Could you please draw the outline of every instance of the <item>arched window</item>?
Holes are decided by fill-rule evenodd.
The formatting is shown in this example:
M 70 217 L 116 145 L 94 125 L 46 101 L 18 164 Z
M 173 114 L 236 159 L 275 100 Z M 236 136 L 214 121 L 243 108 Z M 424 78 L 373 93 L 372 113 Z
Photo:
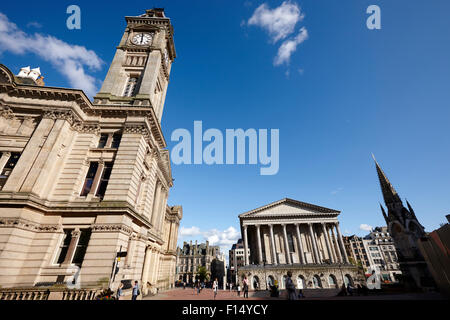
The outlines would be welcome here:
M 297 288 L 300 289 L 305 289 L 306 285 L 305 280 L 303 276 L 299 275 L 297 279 Z
M 267 279 L 268 285 L 269 287 L 274 285 L 275 282 L 273 276 L 269 275 Z
M 282 278 L 282 282 L 280 286 L 281 289 L 285 289 L 286 285 L 286 281 L 287 277 L 285 274 Z
M 330 274 L 328 278 L 329 287 L 331 288 L 335 288 L 337 287 L 337 283 L 336 279 L 334 275 Z
M 252 286 L 254 290 L 256 290 L 260 289 L 260 284 L 259 277 L 255 276 L 253 277 Z
M 314 288 L 320 288 L 322 287 L 321 282 L 321 281 L 318 275 L 314 275 L 313 280 Z
M 350 275 L 346 274 L 344 277 L 344 282 L 346 287 L 349 283 L 352 287 L 353 285 L 353 281 Z

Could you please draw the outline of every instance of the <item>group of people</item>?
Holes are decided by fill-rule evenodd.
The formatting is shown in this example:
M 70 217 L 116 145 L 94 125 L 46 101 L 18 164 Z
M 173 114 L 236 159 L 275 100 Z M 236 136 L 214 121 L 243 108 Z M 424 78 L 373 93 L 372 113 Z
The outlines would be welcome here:
M 368 290 L 367 286 L 358 284 L 356 287 L 356 288 L 350 285 L 352 284 L 348 283 L 347 286 L 343 285 L 338 295 L 341 296 L 368 295 Z
M 244 298 L 248 298 L 248 294 L 249 282 L 247 277 L 245 276 L 242 281 L 243 285 Z M 240 296 L 241 291 L 241 287 L 240 283 L 237 283 L 236 289 L 237 291 L 237 296 L 241 297 Z
M 137 300 L 137 297 L 141 294 L 139 285 L 138 281 L 135 281 L 134 285 L 132 288 L 132 300 Z M 121 300 L 121 297 L 123 297 L 123 283 L 120 283 L 120 284 L 116 292 L 116 298 L 117 300 Z

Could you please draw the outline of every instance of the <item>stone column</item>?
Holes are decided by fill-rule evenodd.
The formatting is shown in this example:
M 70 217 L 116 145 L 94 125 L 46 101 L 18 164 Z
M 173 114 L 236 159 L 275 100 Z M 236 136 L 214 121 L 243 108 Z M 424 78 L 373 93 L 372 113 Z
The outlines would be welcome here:
M 320 262 L 316 240 L 314 233 L 313 227 L 312 223 L 308 223 L 310 234 L 313 250 L 314 255 L 315 259 L 315 263 L 319 264 Z
M 339 262 L 336 251 L 336 248 L 334 244 L 333 239 L 330 234 L 330 231 L 331 229 L 329 225 L 326 225 L 326 227 L 327 235 L 329 240 L 334 261 L 334 263 L 338 263 Z
M 71 234 L 72 236 L 66 255 L 64 260 L 62 264 L 70 264 L 74 255 L 79 238 L 81 233 L 79 228 L 77 228 L 73 230 Z
M 159 232 L 163 232 L 162 228 L 163 226 L 164 221 L 166 212 L 167 190 L 164 187 L 163 187 L 161 191 L 161 196 L 159 210 L 158 209 L 159 215 L 159 219 L 157 223 L 157 228 Z
M 245 225 L 243 226 L 244 234 L 244 264 L 245 266 L 249 264 L 248 257 L 248 253 L 247 255 L 248 249 L 248 241 L 247 230 L 247 226 Z
M 272 263 L 273 265 L 277 265 L 278 264 L 277 259 L 275 243 L 274 241 L 273 226 L 272 224 L 269 225 L 270 231 L 270 240 L 272 252 Z
M 349 263 L 348 257 L 346 252 L 344 243 L 343 242 L 342 236 L 340 230 L 339 224 L 337 221 L 336 226 L 336 227 L 339 243 L 341 250 L 343 253 L 343 255 L 345 263 Z
M 54 120 L 49 118 L 43 118 L 37 126 L 28 142 L 25 146 L 20 158 L 2 190 L 2 191 L 13 192 L 18 192 L 24 183 L 31 169 L 34 162 L 37 158 L 54 124 Z
M 334 245 L 339 262 L 342 263 L 343 261 L 342 257 L 337 240 L 336 236 L 334 232 L 334 224 L 331 228 L 332 236 L 334 243 Z
M 334 263 L 334 259 L 332 254 L 331 247 L 329 240 L 328 234 L 326 228 L 325 223 L 322 223 L 322 230 L 324 234 L 326 245 L 328 253 L 329 258 L 331 263 Z
M 290 254 L 289 246 L 288 241 L 286 228 L 286 224 L 282 224 L 284 238 L 285 246 L 285 250 L 286 260 L 287 264 L 292 264 Z
M 156 220 L 158 213 L 159 204 L 161 191 L 161 187 L 162 187 L 160 182 L 157 182 L 155 188 L 156 190 L 155 195 L 153 201 L 152 214 L 151 218 L 151 222 L 153 229 L 155 229 L 157 220 Z
M 151 247 L 147 247 L 146 250 L 145 258 L 143 267 L 142 276 L 142 284 L 143 292 L 145 295 L 148 294 L 148 289 L 147 282 L 149 282 L 149 277 L 151 252 Z
M 8 161 L 11 155 L 11 153 L 9 152 L 3 152 L 1 157 L 0 160 L 0 174 L 1 172 Z
M 260 225 L 256 225 L 257 238 L 258 256 L 258 264 L 260 265 L 264 264 L 263 263 L 262 249 L 261 242 Z
M 298 223 L 295 224 L 296 228 L 297 239 L 299 251 L 299 261 L 301 264 L 305 264 L 306 262 L 304 255 L 304 252 L 301 240 L 301 236 L 300 232 L 299 225 Z

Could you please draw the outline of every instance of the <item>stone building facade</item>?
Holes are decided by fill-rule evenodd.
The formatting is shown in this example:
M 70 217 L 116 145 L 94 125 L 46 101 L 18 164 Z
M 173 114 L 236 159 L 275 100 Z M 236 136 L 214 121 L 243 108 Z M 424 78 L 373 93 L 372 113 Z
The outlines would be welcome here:
M 371 264 L 368 254 L 367 242 L 361 237 L 354 235 L 351 236 L 343 236 L 343 240 L 346 251 L 350 262 L 356 265 L 360 265 L 364 271 L 367 271 Z
M 402 274 L 398 260 L 395 244 L 386 227 L 375 227 L 364 239 L 369 255 L 370 265 L 375 267 L 380 272 L 381 280 L 385 282 L 397 282 L 397 276 Z
M 231 250 L 229 250 L 229 254 L 228 277 L 228 282 L 229 282 L 235 285 L 238 281 L 238 271 L 240 267 L 244 266 L 244 259 L 245 257 L 244 252 L 244 247 L 243 240 L 239 239 L 237 243 L 233 244 Z M 248 247 L 247 250 L 247 255 L 251 254 L 250 253 Z
M 208 241 L 198 244 L 196 240 L 194 244 L 190 241 L 190 243 L 184 242 L 182 248 L 178 247 L 177 250 L 177 279 L 188 284 L 194 283 L 196 279 L 199 266 L 200 267 L 205 267 L 208 273 L 211 274 L 211 264 L 213 260 L 221 256 L 219 246 L 210 246 Z
M 131 281 L 138 280 L 143 283 L 142 292 L 170 287 L 175 282 L 176 248 L 179 223 L 182 216 L 182 207 L 167 205 L 168 193 L 173 184 L 169 155 L 160 125 L 172 61 L 175 57 L 172 24 L 161 9 L 153 9 L 140 16 L 126 18 L 127 25 L 102 87 L 92 103 L 81 90 L 41 86 L 44 82 L 15 75 L 6 66 L 0 66 L 0 287 L 50 286 L 56 283 L 74 282 L 83 287 L 110 286 L 113 290 L 122 282 L 128 287 Z
M 358 273 L 357 267 L 350 264 L 344 246 L 338 220 L 339 211 L 291 199 L 286 198 L 239 215 L 242 235 L 245 251 L 249 250 L 250 254 L 245 256 L 244 266 L 239 269 L 239 282 L 245 276 L 249 277 L 251 289 L 259 288 L 264 289 L 276 282 L 284 290 L 286 271 L 291 271 L 298 288 L 337 288 L 348 282 L 354 285 L 362 280 L 362 275 Z

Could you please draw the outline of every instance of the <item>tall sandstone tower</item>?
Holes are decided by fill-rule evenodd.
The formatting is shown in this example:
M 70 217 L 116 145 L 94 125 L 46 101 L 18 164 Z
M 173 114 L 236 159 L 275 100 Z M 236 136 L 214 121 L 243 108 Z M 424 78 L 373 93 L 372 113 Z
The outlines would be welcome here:
M 434 282 L 429 271 L 424 258 L 419 249 L 418 241 L 422 238 L 426 236 L 425 230 L 418 220 L 414 211 L 408 201 L 406 201 L 408 208 L 405 208 L 400 197 L 390 182 L 378 163 L 374 158 L 376 168 L 385 204 L 387 208 L 387 213 L 382 205 L 380 204 L 381 211 L 386 222 L 388 230 L 394 241 L 397 252 L 398 259 L 402 275 L 402 281 L 405 286 L 410 289 L 425 288 L 430 288 L 434 286 Z
M 15 77 L 7 67 L 0 65 L 0 282 L 1 288 L 22 287 L 52 287 L 56 284 L 74 282 L 82 288 L 108 286 L 115 290 L 122 281 L 125 290 L 137 279 L 142 285 L 143 293 L 171 287 L 175 281 L 176 245 L 182 210 L 180 206 L 167 206 L 168 193 L 173 184 L 169 155 L 160 125 L 172 62 L 175 57 L 172 25 L 162 9 L 153 9 L 140 16 L 126 18 L 126 28 L 101 89 L 92 103 L 81 90 L 42 86 L 43 82 L 26 76 L 26 67 Z

